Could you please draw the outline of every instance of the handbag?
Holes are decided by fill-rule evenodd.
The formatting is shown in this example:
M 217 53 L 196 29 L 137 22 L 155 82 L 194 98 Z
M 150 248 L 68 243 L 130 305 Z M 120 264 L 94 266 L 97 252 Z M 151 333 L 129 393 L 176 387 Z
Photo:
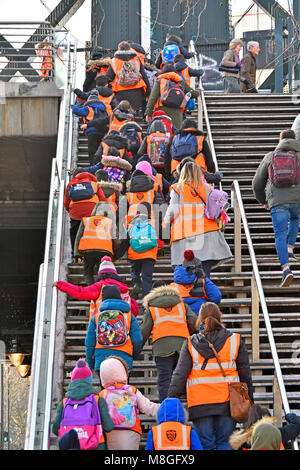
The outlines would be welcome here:
M 250 409 L 253 404 L 249 396 L 248 391 L 248 387 L 246 383 L 240 382 L 228 382 L 229 390 L 230 400 L 230 412 L 231 416 L 235 421 L 239 423 L 243 423 L 247 421 Z M 207 341 L 215 356 L 224 377 L 226 379 L 226 375 L 222 366 L 218 355 L 212 343 L 201 332 L 201 336 Z

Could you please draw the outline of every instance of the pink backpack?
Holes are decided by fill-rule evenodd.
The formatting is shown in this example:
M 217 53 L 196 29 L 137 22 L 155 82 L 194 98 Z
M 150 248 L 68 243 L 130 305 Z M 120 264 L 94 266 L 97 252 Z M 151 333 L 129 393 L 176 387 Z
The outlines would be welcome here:
M 109 413 L 115 425 L 115 429 L 129 429 L 133 428 L 136 424 L 137 420 L 137 398 L 135 393 L 136 389 L 129 385 L 124 385 L 121 387 L 116 387 L 112 385 L 108 387 L 103 391 L 103 395 L 105 399 Z
M 300 164 L 296 151 L 290 150 L 278 149 L 273 153 L 271 163 L 268 169 L 269 174 L 269 178 L 272 184 L 277 187 L 281 188 L 285 188 L 289 187 L 294 186 L 300 183 Z

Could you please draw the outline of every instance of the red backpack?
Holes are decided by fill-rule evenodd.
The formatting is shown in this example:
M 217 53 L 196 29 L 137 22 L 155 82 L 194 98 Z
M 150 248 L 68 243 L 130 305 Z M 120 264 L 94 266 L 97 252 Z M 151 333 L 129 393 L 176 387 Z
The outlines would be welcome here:
M 293 150 L 278 149 L 273 153 L 271 162 L 268 169 L 269 177 L 270 180 L 273 185 L 280 188 L 287 188 L 296 185 L 300 183 L 300 162 L 298 158 L 297 153 Z

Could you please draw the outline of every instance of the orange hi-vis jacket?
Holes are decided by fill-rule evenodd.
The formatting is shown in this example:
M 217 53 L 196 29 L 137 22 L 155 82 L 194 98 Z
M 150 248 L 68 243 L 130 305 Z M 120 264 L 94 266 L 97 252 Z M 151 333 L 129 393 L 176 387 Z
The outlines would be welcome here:
M 154 450 L 190 450 L 191 445 L 191 441 L 190 437 L 191 433 L 191 427 L 178 422 L 168 421 L 170 422 L 164 422 L 156 426 L 152 427 L 153 443 Z
M 154 182 L 154 191 L 156 191 L 156 193 L 159 189 L 160 188 L 162 192 L 163 188 L 163 178 L 162 174 L 161 174 L 157 172 L 155 176 L 154 177 L 155 181 Z
M 204 136 L 196 136 L 198 144 L 197 153 L 197 154 L 194 160 L 197 165 L 201 167 L 206 171 L 207 171 L 207 166 L 205 156 L 202 150 L 203 150 Z M 173 173 L 181 162 L 177 160 L 173 159 L 172 158 L 171 165 L 171 173 Z M 194 129 L 185 129 L 185 131 L 192 130 L 196 130 Z
M 128 122 L 133 121 L 133 119 L 129 119 L 125 121 L 124 120 L 120 121 L 113 113 L 112 118 L 109 124 L 109 128 L 108 132 L 109 134 L 112 130 L 113 131 L 120 133 L 120 129 L 124 124 Z
M 145 54 L 136 50 L 132 48 L 131 47 L 131 51 L 136 53 L 138 57 L 142 64 L 146 63 L 145 62 Z
M 144 202 L 147 202 L 152 205 L 154 202 L 155 197 L 155 193 L 154 189 L 152 189 L 147 191 L 141 192 L 127 192 L 126 195 L 129 207 L 129 209 L 127 215 L 127 226 L 128 226 L 131 220 L 137 215 L 139 203 L 140 204 Z
M 88 107 L 89 111 L 87 115 L 86 116 L 82 116 L 82 121 L 83 123 L 87 123 L 92 121 L 94 120 L 95 112 L 95 108 L 91 106 L 87 105 L 86 106 Z
M 115 75 L 115 77 L 111 84 L 112 88 L 112 89 L 115 93 L 121 91 L 125 90 L 132 89 L 144 88 L 145 93 L 147 88 L 142 76 L 139 81 L 136 85 L 130 87 L 126 87 L 119 84 L 119 76 L 124 62 L 128 63 L 128 62 L 133 64 L 135 68 L 139 71 L 140 69 L 140 62 L 138 58 L 139 57 L 134 57 L 128 60 L 124 61 L 123 60 L 116 57 L 114 57 L 111 61 L 111 66 Z
M 185 68 L 179 72 L 176 72 L 179 74 L 180 73 L 185 81 L 190 87 L 191 85 L 191 77 L 189 71 L 189 67 L 187 67 Z
M 167 84 L 168 80 L 174 81 L 177 82 L 181 82 L 182 78 L 178 75 L 178 73 L 173 72 L 169 72 L 167 73 L 161 74 L 158 78 L 158 79 L 160 83 L 160 95 L 156 102 L 154 106 L 154 110 L 156 110 L 156 109 L 164 106 L 161 101 L 161 97 L 163 94 L 167 89 Z M 182 107 L 182 113 L 184 113 L 184 109 Z
M 102 150 L 102 156 L 109 156 L 109 150 L 110 146 L 104 142 L 101 142 Z M 121 149 L 116 149 L 119 151 L 121 159 L 122 158 L 124 158 L 125 152 L 125 148 Z
M 142 432 L 139 415 L 138 413 L 138 409 L 136 409 L 136 415 L 137 419 L 136 420 L 136 425 L 135 423 L 134 427 L 130 428 L 130 431 L 134 431 L 138 433 L 138 434 L 142 434 Z M 106 396 L 109 392 L 109 390 L 104 389 L 100 392 L 99 396 L 105 399 Z M 135 394 L 137 389 L 134 386 L 131 386 L 131 391 Z M 116 384 L 118 383 L 114 384 L 115 387 L 121 388 L 124 384 Z
M 75 204 L 87 202 L 89 203 L 93 203 L 97 204 L 99 201 L 99 199 L 97 195 L 98 187 L 98 183 L 94 181 L 89 181 L 93 188 L 95 194 L 91 197 L 93 198 L 83 200 L 75 201 L 70 200 L 69 207 L 71 207 Z
M 179 214 L 172 220 L 171 227 L 171 242 L 206 233 L 219 230 L 219 227 L 216 221 L 207 219 L 204 214 L 205 205 L 209 191 L 209 186 L 203 183 L 196 191 L 189 185 L 185 183 L 178 183 L 171 186 L 172 189 L 178 194 L 180 199 L 179 206 Z
M 117 211 L 118 207 L 117 203 L 116 202 L 116 193 L 112 193 L 114 194 L 110 194 L 112 195 L 107 197 L 107 201 L 110 205 L 111 208 L 114 214 Z
M 152 337 L 152 343 L 159 339 L 165 337 L 173 336 L 187 338 L 189 337 L 189 332 L 187 324 L 185 306 L 183 302 L 179 302 L 179 303 L 172 307 L 167 308 L 150 306 L 149 309 L 153 322 Z
M 80 252 L 88 250 L 103 250 L 108 252 L 112 254 L 113 252 L 112 237 L 111 233 L 112 227 L 112 221 L 110 218 L 102 216 L 90 216 L 92 217 L 83 218 L 84 230 L 83 234 L 80 240 L 78 249 Z
M 218 353 L 219 358 L 225 373 L 226 377 L 225 379 L 215 356 L 207 361 L 193 346 L 190 337 L 188 337 L 188 349 L 192 359 L 193 363 L 192 369 L 187 379 L 186 385 L 187 395 L 187 400 L 188 408 L 205 404 L 224 403 L 229 401 L 229 390 L 228 383 L 240 381 L 236 366 L 236 359 L 238 354 L 240 343 L 240 335 L 234 332 L 226 341 L 223 347 Z M 204 368 L 205 361 L 206 364 Z
M 191 297 L 190 292 L 193 286 L 193 284 L 186 285 L 180 284 L 174 282 L 170 284 L 172 285 L 171 286 L 177 289 L 182 299 L 184 298 Z M 203 277 L 202 281 L 203 285 L 203 289 L 204 295 L 205 300 L 209 300 L 208 299 L 205 289 L 205 280 Z
M 110 349 L 114 351 L 117 350 L 117 351 L 121 351 L 128 354 L 128 355 L 132 356 L 133 352 L 133 346 L 132 341 L 129 334 L 131 326 L 131 321 L 132 319 L 131 314 L 132 316 L 131 311 L 127 312 L 122 312 L 123 316 L 125 320 L 127 333 L 127 339 L 126 343 L 122 345 L 109 347 L 110 346 L 106 346 L 99 344 L 97 340 L 94 348 L 101 349 Z M 97 332 L 98 330 L 98 326 L 99 316 L 101 312 L 98 311 L 95 315 L 95 324 L 96 326 L 95 331 Z
M 114 97 L 114 94 L 112 94 L 109 96 L 104 96 L 99 94 L 99 100 L 105 105 L 107 114 L 110 116 L 112 114 L 112 110 L 111 103 Z

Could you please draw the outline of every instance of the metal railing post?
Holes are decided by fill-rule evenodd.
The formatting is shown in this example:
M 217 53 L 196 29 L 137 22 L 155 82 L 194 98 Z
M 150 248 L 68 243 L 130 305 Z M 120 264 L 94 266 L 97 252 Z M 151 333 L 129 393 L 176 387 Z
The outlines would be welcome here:
M 283 407 L 282 400 L 279 385 L 276 373 L 275 372 L 273 383 L 273 416 L 276 417 L 277 423 L 277 425 L 281 427 L 282 425 L 282 405 Z
M 256 281 L 254 275 L 252 275 L 251 282 L 251 301 L 252 323 L 252 361 L 257 363 L 260 359 L 260 349 L 259 326 L 259 296 Z
M 233 193 L 234 199 L 233 207 L 234 209 L 234 261 L 235 273 L 241 273 L 242 271 L 242 237 L 241 233 L 242 229 L 242 224 L 240 208 L 238 202 L 236 198 L 236 194 L 235 192 Z

